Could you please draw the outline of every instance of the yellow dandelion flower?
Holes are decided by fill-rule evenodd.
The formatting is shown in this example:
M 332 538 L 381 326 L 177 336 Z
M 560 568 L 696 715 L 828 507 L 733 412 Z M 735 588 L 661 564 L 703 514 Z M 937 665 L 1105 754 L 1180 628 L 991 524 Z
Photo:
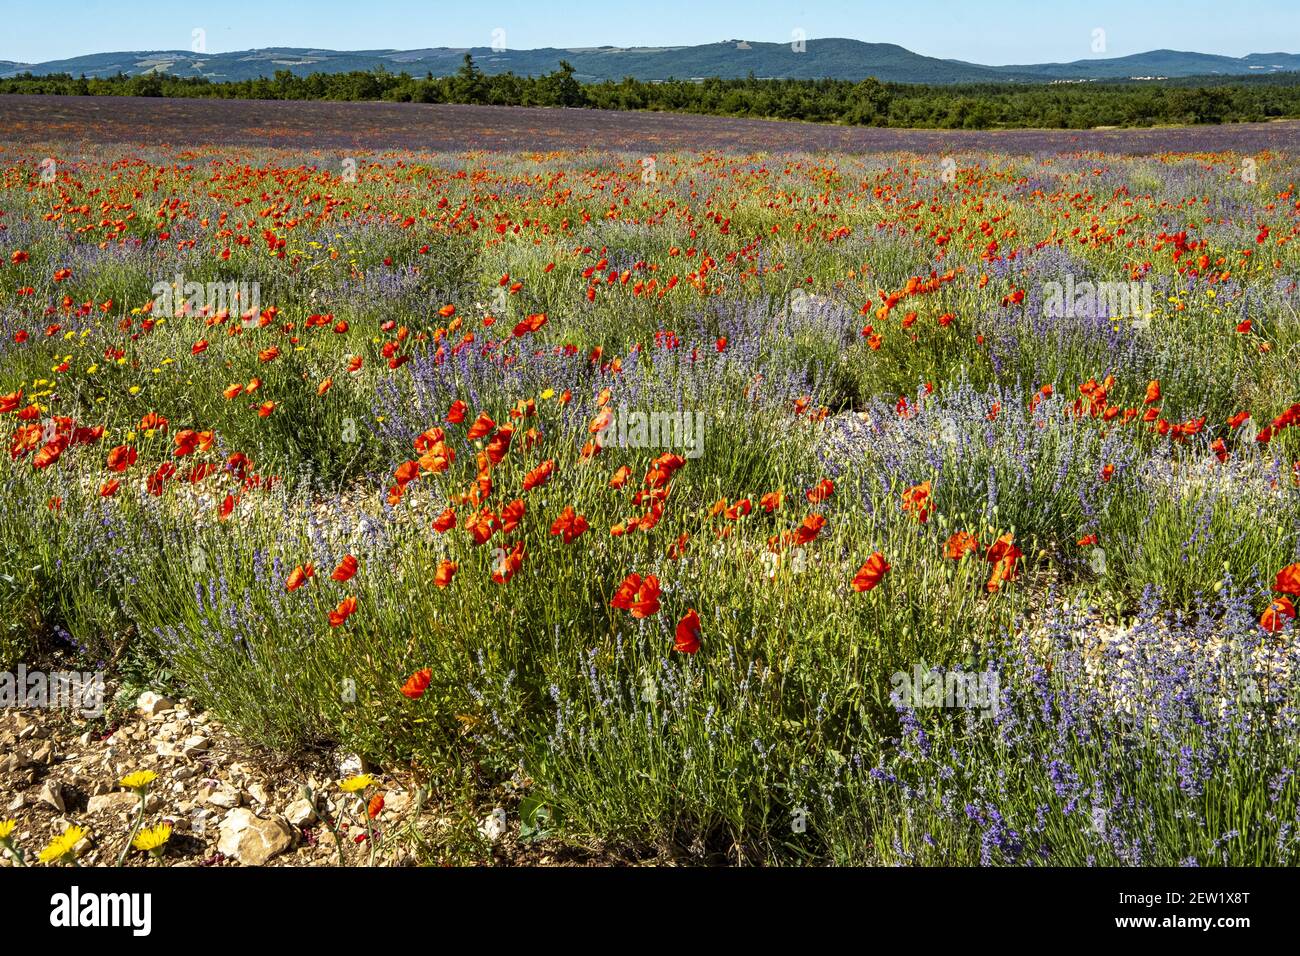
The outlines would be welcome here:
M 135 838 L 132 845 L 137 849 L 145 851 L 154 851 L 159 849 L 167 843 L 173 830 L 170 824 L 165 823 L 154 827 L 142 830 Z
M 8 839 L 16 827 L 16 821 L 12 819 L 7 820 L 0 820 L 0 841 Z
M 339 785 L 342 790 L 347 793 L 354 793 L 362 791 L 366 788 L 377 784 L 379 780 L 370 774 L 355 775 L 341 782 Z
M 52 839 L 46 847 L 38 855 L 39 862 L 48 863 L 57 862 L 74 850 L 78 843 L 87 836 L 88 832 L 85 828 L 73 825 L 68 827 L 63 834 Z
M 134 772 L 125 776 L 119 781 L 119 785 L 125 788 L 138 791 L 144 789 L 157 779 L 157 775 L 154 771 L 146 770 Z

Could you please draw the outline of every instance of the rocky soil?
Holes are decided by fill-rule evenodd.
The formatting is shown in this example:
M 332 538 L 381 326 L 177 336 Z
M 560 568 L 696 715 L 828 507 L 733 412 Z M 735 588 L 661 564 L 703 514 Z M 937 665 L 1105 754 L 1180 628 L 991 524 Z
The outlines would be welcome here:
M 437 831 L 455 823 L 426 801 L 415 780 L 363 766 L 358 758 L 338 753 L 287 759 L 250 748 L 190 701 L 170 699 L 146 690 L 127 713 L 106 725 L 103 720 L 87 721 L 66 710 L 0 708 L 0 819 L 18 822 L 11 838 L 31 865 L 48 842 L 74 824 L 90 831 L 77 850 L 81 865 L 115 865 L 131 834 L 140 799 L 118 783 L 127 774 L 148 769 L 158 775 L 146 794 L 144 828 L 170 822 L 173 831 L 160 861 L 135 848 L 127 856 L 126 865 L 219 866 L 331 866 L 339 864 L 339 847 L 327 819 L 336 819 L 346 866 L 371 864 L 371 847 L 355 797 L 341 793 L 339 781 L 365 770 L 380 780 L 365 796 L 383 793 L 383 806 L 374 819 L 376 865 L 413 865 L 440 861 L 441 854 L 419 849 L 437 844 Z M 517 841 L 518 822 L 498 808 L 479 826 L 480 862 L 542 864 L 596 862 Z M 15 866 L 12 852 L 2 850 L 0 866 Z

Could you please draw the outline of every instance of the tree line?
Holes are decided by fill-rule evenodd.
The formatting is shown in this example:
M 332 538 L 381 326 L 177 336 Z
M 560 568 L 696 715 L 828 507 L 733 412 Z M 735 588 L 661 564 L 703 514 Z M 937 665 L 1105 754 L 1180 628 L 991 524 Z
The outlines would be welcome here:
M 203 77 L 181 77 L 155 72 L 138 76 L 84 77 L 22 74 L 0 80 L 0 93 L 298 100 L 375 101 L 642 110 L 904 128 L 971 129 L 1010 128 L 1084 129 L 1099 126 L 1142 126 L 1241 122 L 1300 116 L 1300 73 L 1234 79 L 1198 78 L 1158 81 L 1120 81 L 1045 84 L 999 83 L 943 85 L 884 83 L 872 78 L 861 81 L 758 78 L 648 81 L 629 78 L 589 83 L 579 81 L 571 64 L 562 60 L 558 70 L 541 76 L 484 73 L 467 53 L 461 68 L 454 75 L 416 77 L 384 70 L 299 74 L 279 69 L 269 78 L 215 82 Z

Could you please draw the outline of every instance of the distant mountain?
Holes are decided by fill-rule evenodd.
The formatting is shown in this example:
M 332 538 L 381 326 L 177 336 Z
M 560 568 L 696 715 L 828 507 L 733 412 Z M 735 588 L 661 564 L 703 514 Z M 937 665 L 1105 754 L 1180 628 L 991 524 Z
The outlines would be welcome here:
M 1300 55 L 1287 53 L 1252 54 L 1240 58 L 1163 49 L 1124 57 L 1087 59 L 1067 63 L 991 66 L 921 55 L 894 44 L 832 38 L 807 40 L 803 52 L 794 52 L 791 44 L 736 40 L 694 46 L 621 48 L 615 47 L 496 50 L 488 47 L 350 51 L 297 48 L 273 48 L 220 53 L 169 51 L 100 53 L 32 65 L 0 60 L 0 78 L 28 71 L 35 74 L 64 73 L 97 77 L 165 72 L 178 76 L 204 76 L 215 81 L 255 79 L 286 69 L 298 74 L 383 69 L 415 75 L 448 75 L 459 69 L 467 51 L 484 72 L 538 75 L 554 71 L 563 59 L 573 64 L 581 81 L 619 80 L 629 75 L 641 80 L 735 78 L 753 73 L 756 77 L 862 79 L 871 75 L 883 81 L 912 83 L 1039 82 L 1218 75 L 1245 76 L 1300 70 Z
M 1169 50 L 1157 50 L 1123 57 L 1081 60 L 1068 63 L 993 67 L 1012 75 L 1031 74 L 1040 79 L 1061 80 L 1204 76 L 1241 76 L 1300 71 L 1300 55 L 1287 53 L 1250 54 L 1242 58 Z

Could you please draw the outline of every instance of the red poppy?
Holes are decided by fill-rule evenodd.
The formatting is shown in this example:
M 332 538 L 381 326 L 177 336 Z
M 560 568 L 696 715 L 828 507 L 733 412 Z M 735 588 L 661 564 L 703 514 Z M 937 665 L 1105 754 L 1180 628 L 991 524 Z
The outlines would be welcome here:
M 826 518 L 819 514 L 813 514 L 806 517 L 801 524 L 793 533 L 793 542 L 799 545 L 806 545 L 815 539 L 826 523 Z
M 502 507 L 500 515 L 500 529 L 503 534 L 509 534 L 519 525 L 526 511 L 525 502 L 521 499 L 517 499 Z
M 547 316 L 543 313 L 529 315 L 515 326 L 512 334 L 516 337 L 520 337 L 530 332 L 536 332 L 547 322 Z
M 700 619 L 696 610 L 692 608 L 687 611 L 677 624 L 675 631 L 674 650 L 682 653 L 693 654 L 700 650 L 702 631 Z
M 902 510 L 915 513 L 918 523 L 923 524 L 927 522 L 930 508 L 931 484 L 928 480 L 918 485 L 906 489 L 902 495 Z
M 752 509 L 752 502 L 748 499 L 742 499 L 734 504 L 724 512 L 725 516 L 728 520 L 736 521 L 750 513 Z
M 394 474 L 394 479 L 399 487 L 404 488 L 408 484 L 418 478 L 420 470 L 419 461 L 408 460 L 396 467 Z
M 338 627 L 345 623 L 357 610 L 357 602 L 355 597 L 349 596 L 340 601 L 335 610 L 329 613 L 329 623 L 331 627 Z
M 659 599 L 660 587 L 658 579 L 650 574 L 643 579 L 637 573 L 630 573 L 619 586 L 611 603 L 613 607 L 629 611 L 634 618 L 643 619 L 656 613 L 660 607 Z
M 296 590 L 304 584 L 315 575 L 315 569 L 313 563 L 305 563 L 307 564 L 297 566 L 291 573 L 286 582 L 286 590 L 291 592 Z
M 492 580 L 498 584 L 507 584 L 521 568 L 526 555 L 523 549 L 523 544 L 521 540 L 515 544 L 510 551 L 505 554 L 492 575 Z
M 823 502 L 833 494 L 834 488 L 834 483 L 828 478 L 824 478 L 813 487 L 807 490 L 805 494 L 806 498 L 809 502 L 814 504 Z
M 456 525 L 456 515 L 452 508 L 447 507 L 439 516 L 433 520 L 432 525 L 433 529 L 439 533 L 445 533 Z
M 552 525 L 550 531 L 551 535 L 561 535 L 565 544 L 569 544 L 589 529 L 588 521 L 584 516 L 576 514 L 571 506 L 566 506 L 560 515 Z
M 497 430 L 488 443 L 486 452 L 492 464 L 499 464 L 504 458 L 508 451 L 515 428 L 509 424 Z
M 1007 533 L 998 538 L 986 553 L 986 560 L 994 566 L 986 585 L 988 592 L 998 592 L 1003 582 L 1015 580 L 1017 576 L 1016 563 L 1024 554 L 1013 542 L 1013 533 Z
M 949 537 L 945 546 L 945 557 L 954 560 L 959 560 L 967 554 L 973 553 L 979 549 L 979 543 L 976 536 L 964 531 L 958 531 Z
M 1267 632 L 1276 633 L 1282 630 L 1287 620 L 1296 618 L 1296 609 L 1289 597 L 1277 597 L 1264 612 L 1260 620 L 1260 624 Z
M 861 593 L 871 590 L 878 585 L 886 573 L 891 570 L 891 566 L 880 552 L 874 552 L 858 571 L 851 583 L 854 590 Z
M 458 569 L 458 565 L 452 561 L 444 559 L 440 561 L 435 573 L 434 582 L 435 586 L 441 588 L 445 588 L 450 585 Z
M 358 567 L 358 560 L 352 555 L 348 554 L 342 560 L 332 573 L 331 576 L 332 580 L 339 582 L 347 582 L 356 574 Z
M 138 453 L 133 446 L 122 445 L 114 448 L 108 453 L 107 466 L 110 471 L 117 472 L 123 472 L 137 461 Z
M 1277 573 L 1275 579 L 1274 590 L 1281 593 L 1300 596 L 1300 563 L 1295 563 L 1285 567 Z
M 481 413 L 471 426 L 466 435 L 467 439 L 471 441 L 476 440 L 485 436 L 491 432 L 495 427 L 495 422 L 485 413 Z
M 554 472 L 555 464 L 554 460 L 546 460 L 539 464 L 526 475 L 523 484 L 523 490 L 528 491 L 545 485 L 550 479 Z
M 417 700 L 421 698 L 430 684 L 432 675 L 431 669 L 426 668 L 415 671 L 406 681 L 401 689 L 402 694 L 412 700 Z

